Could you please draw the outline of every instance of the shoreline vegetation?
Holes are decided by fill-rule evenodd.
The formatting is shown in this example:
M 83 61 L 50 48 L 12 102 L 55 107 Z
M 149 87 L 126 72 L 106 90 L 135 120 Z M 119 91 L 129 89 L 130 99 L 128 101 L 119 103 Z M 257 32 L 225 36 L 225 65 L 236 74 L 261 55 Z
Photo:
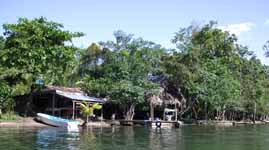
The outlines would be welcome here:
M 223 120 L 201 120 L 193 121 L 187 120 L 184 122 L 185 121 L 180 121 L 180 126 L 196 125 L 199 126 L 203 125 L 210 126 L 229 126 L 246 125 L 265 124 L 269 124 L 269 121 L 264 121 L 264 120 L 253 122 L 250 120 L 241 121 Z M 35 117 L 17 117 L 16 119 L 12 120 L 0 120 L 0 128 L 3 127 L 53 127 L 37 121 L 36 121 Z M 129 123 L 132 122 L 132 124 L 130 125 L 131 124 L 125 125 L 127 124 L 122 123 L 122 121 L 127 122 L 129 122 L 125 120 L 102 120 L 104 121 L 100 121 L 88 122 L 85 127 L 92 127 L 96 128 L 103 127 L 122 126 L 133 126 L 135 127 L 139 126 L 139 127 L 143 126 L 152 127 L 154 128 L 156 126 L 148 126 L 147 121 L 149 120 L 130 120 Z M 164 121 L 162 126 L 160 127 L 163 128 L 174 128 L 174 127 L 171 123 L 173 122 L 170 122 Z M 82 124 L 82 122 L 84 121 L 80 120 Z
M 7 112 L 9 113 L 1 114 L 0 115 L 0 122 L 11 121 L 17 121 L 22 119 L 22 117 L 13 112 Z
M 89 48 L 78 48 L 71 41 L 84 35 L 82 32 L 67 32 L 62 24 L 48 20 L 43 17 L 32 19 L 20 18 L 17 23 L 3 25 L 3 34 L 0 38 L 0 114 L 3 120 L 17 120 L 16 115 L 5 115 L 24 109 L 20 116 L 35 116 L 32 94 L 48 85 L 71 87 L 78 87 L 90 96 L 107 99 L 109 103 L 104 105 L 104 119 L 111 119 L 114 114 L 115 120 L 146 120 L 150 118 L 154 120 L 162 118 L 164 120 L 194 120 L 199 123 L 199 119 L 213 122 L 209 120 L 232 120 L 236 123 L 245 120 L 254 124 L 269 118 L 269 67 L 261 62 L 247 46 L 241 45 L 235 35 L 219 29 L 216 22 L 211 21 L 207 24 L 199 25 L 192 24 L 176 32 L 170 42 L 177 48 L 173 49 L 166 48 L 157 43 L 141 38 L 137 38 L 120 30 L 114 32 L 115 40 L 103 41 L 96 43 L 89 43 Z M 264 44 L 265 55 L 269 57 L 269 42 Z M 21 106 L 22 96 L 25 101 L 25 106 Z M 170 117 L 166 118 L 166 110 Z M 200 121 L 202 125 L 204 121 Z

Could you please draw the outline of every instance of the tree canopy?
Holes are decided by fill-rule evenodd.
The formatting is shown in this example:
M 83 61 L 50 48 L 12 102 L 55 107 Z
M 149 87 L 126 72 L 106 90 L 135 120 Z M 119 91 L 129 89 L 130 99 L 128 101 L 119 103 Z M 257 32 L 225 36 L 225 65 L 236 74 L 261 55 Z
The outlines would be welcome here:
M 30 20 L 21 17 L 16 24 L 3 24 L 4 33 L 0 38 L 0 115 L 2 110 L 9 111 L 14 105 L 13 98 L 18 95 L 28 94 L 35 89 L 35 81 L 40 78 L 48 85 L 79 86 L 90 95 L 106 98 L 115 104 L 125 119 L 133 119 L 137 106 L 147 106 L 146 93 L 157 94 L 160 90 L 163 83 L 152 79 L 165 79 L 167 84 L 165 88 L 175 98 L 184 102 L 185 107 L 180 107 L 180 117 L 185 117 L 197 119 L 238 119 L 249 118 L 255 121 L 255 117 L 263 118 L 268 115 L 269 68 L 260 61 L 249 48 L 239 43 L 235 35 L 217 28 L 217 23 L 212 21 L 202 26 L 191 25 L 177 31 L 171 41 L 176 45 L 176 49 L 167 49 L 158 44 L 141 38 L 137 38 L 133 35 L 120 30 L 114 32 L 115 41 L 101 41 L 97 43 L 92 43 L 87 49 L 79 49 L 72 44 L 72 39 L 83 36 L 83 33 L 66 31 L 63 25 L 42 17 Z M 268 41 L 263 48 L 268 55 Z
M 39 79 L 43 79 L 46 84 L 52 84 L 61 85 L 68 84 L 67 74 L 71 73 L 71 69 L 75 64 L 75 55 L 77 48 L 72 45 L 72 38 L 83 36 L 83 34 L 79 32 L 72 33 L 63 29 L 63 25 L 55 22 L 49 21 L 43 17 L 42 17 L 31 20 L 24 18 L 20 18 L 16 24 L 4 24 L 3 27 L 4 30 L 3 37 L 0 37 L 0 58 L 1 70 L 0 74 L 1 80 L 1 85 L 8 88 L 3 88 L 4 91 L 0 93 L 5 93 L 5 89 L 9 89 L 9 95 L 14 96 L 28 94 L 33 88 L 35 80 Z
M 134 111 L 136 104 L 143 103 L 145 92 L 153 91 L 158 88 L 158 85 L 148 80 L 149 74 L 153 74 L 158 73 L 158 67 L 160 62 L 160 58 L 163 51 L 160 46 L 152 42 L 143 40 L 142 38 L 135 39 L 130 35 L 126 34 L 122 31 L 116 31 L 114 34 L 116 41 L 100 42 L 100 46 L 94 43 L 90 46 L 82 56 L 79 71 L 83 78 L 80 85 L 83 89 L 97 96 L 106 97 L 115 103 L 120 105 L 126 120 L 132 119 L 134 115 Z

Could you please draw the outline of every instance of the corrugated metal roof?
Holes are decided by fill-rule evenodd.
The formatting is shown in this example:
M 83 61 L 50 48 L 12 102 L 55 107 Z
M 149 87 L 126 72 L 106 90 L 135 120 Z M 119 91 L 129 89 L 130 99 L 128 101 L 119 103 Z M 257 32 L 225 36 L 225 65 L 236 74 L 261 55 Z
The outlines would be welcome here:
M 92 97 L 85 95 L 81 94 L 83 93 L 73 92 L 67 92 L 59 90 L 56 90 L 56 94 L 57 94 L 64 97 L 74 100 L 78 100 L 83 101 L 93 102 L 104 103 L 105 101 L 105 100 L 100 98 Z
M 70 87 L 54 86 L 46 86 L 47 91 L 48 90 L 52 90 L 56 92 L 56 94 L 73 100 L 85 101 L 92 102 L 105 103 L 106 101 L 105 99 L 93 97 L 89 96 L 79 88 L 75 87 Z
M 47 85 L 46 88 L 50 90 L 58 90 L 66 92 L 71 92 L 84 93 L 80 88 L 76 87 L 70 87 L 56 86 Z

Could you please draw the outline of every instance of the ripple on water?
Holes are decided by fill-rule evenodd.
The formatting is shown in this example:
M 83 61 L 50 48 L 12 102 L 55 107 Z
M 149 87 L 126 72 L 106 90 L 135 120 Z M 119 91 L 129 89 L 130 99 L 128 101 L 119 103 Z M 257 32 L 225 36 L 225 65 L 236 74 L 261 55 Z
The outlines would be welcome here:
M 77 133 L 69 133 L 59 128 L 0 128 L 0 150 L 17 149 L 64 149 L 83 149 L 106 150 L 114 149 L 119 150 L 188 150 L 209 150 L 213 149 L 224 150 L 267 150 L 269 146 L 269 126 L 265 125 L 257 125 L 255 126 L 221 127 L 205 126 L 187 126 L 177 129 L 152 129 L 141 127 L 129 127 L 107 128 L 98 129 L 96 128 L 89 128 Z

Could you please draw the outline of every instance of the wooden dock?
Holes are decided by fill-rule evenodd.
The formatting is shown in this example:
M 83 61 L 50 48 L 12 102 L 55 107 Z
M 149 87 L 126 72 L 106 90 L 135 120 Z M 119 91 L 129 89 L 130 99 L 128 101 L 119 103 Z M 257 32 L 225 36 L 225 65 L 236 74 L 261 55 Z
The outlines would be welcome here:
M 182 123 L 179 121 L 161 121 L 163 120 L 158 121 L 142 120 L 116 120 L 120 122 L 120 125 L 128 126 L 135 125 L 145 126 L 157 128 L 174 128 L 172 127 L 178 128 Z

